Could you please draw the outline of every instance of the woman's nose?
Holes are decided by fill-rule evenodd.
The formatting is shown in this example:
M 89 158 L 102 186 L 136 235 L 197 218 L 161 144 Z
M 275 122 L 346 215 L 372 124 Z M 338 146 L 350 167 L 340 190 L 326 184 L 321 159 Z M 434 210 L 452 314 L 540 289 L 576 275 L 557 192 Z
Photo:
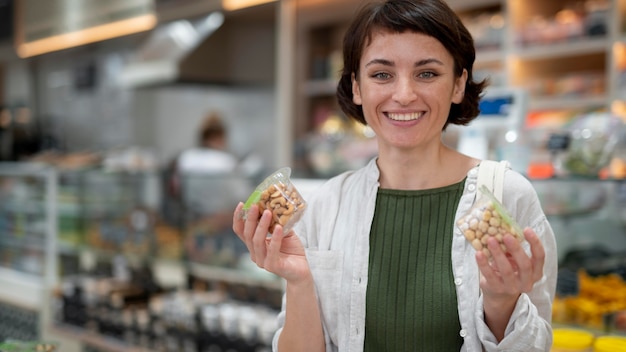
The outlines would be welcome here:
M 398 79 L 398 80 L 394 90 L 393 99 L 397 102 L 402 105 L 407 105 L 412 102 L 417 98 L 416 87 L 414 83 L 411 79 L 405 78 Z

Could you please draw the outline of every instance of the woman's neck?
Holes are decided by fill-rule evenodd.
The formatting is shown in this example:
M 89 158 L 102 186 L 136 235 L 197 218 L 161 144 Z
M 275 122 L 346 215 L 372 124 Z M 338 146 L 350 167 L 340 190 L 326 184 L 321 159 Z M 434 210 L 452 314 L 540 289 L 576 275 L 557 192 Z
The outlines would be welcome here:
M 476 165 L 479 161 L 459 153 L 442 144 L 433 150 L 412 151 L 408 152 L 400 151 L 387 152 L 381 151 L 377 161 L 380 172 L 380 188 L 411 190 L 430 189 L 449 185 L 461 181 L 472 167 Z

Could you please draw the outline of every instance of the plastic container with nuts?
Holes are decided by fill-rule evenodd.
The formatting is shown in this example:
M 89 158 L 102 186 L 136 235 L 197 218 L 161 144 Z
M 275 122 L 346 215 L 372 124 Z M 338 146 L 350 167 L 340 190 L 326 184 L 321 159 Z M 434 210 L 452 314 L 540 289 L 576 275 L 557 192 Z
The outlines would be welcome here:
M 278 170 L 269 176 L 260 184 L 255 189 L 245 203 L 243 207 L 243 219 L 247 218 L 248 211 L 253 204 L 257 204 L 259 208 L 259 217 L 266 208 L 272 211 L 272 219 L 269 228 L 269 232 L 273 233 L 276 225 L 281 225 L 285 234 L 289 232 L 302 216 L 306 208 L 306 203 L 298 191 L 290 180 L 291 170 L 288 166 Z
M 506 247 L 503 241 L 503 236 L 508 233 L 514 236 L 521 242 L 524 240 L 522 228 L 515 221 L 504 207 L 495 197 L 487 187 L 482 186 L 479 190 L 482 195 L 474 204 L 468 213 L 463 216 L 457 221 L 457 225 L 467 239 L 477 251 L 483 251 L 487 257 L 491 257 L 491 253 L 487 247 L 487 240 L 492 237 L 498 240 L 502 249 L 506 252 Z

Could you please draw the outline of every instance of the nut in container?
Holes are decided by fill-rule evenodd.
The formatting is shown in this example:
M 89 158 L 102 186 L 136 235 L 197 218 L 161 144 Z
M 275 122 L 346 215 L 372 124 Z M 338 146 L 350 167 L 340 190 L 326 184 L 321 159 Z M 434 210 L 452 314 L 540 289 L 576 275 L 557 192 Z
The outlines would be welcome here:
M 245 220 L 250 208 L 255 203 L 259 208 L 259 217 L 265 209 L 269 209 L 272 213 L 272 219 L 269 228 L 269 232 L 273 233 L 276 225 L 282 225 L 284 233 L 288 233 L 292 228 L 300 219 L 306 208 L 306 203 L 298 191 L 290 180 L 291 169 L 287 167 L 278 170 L 269 176 L 260 184 L 256 188 L 244 204 L 242 215 Z
M 503 205 L 498 201 L 490 190 L 483 185 L 479 190 L 482 196 L 478 198 L 468 213 L 461 217 L 457 222 L 457 226 L 463 233 L 465 237 L 477 251 L 483 251 L 487 257 L 491 257 L 491 253 L 487 247 L 487 240 L 491 237 L 495 238 L 500 244 L 502 250 L 506 252 L 507 248 L 503 242 L 504 235 L 508 233 L 514 236 L 521 242 L 524 240 L 522 229 L 510 215 Z

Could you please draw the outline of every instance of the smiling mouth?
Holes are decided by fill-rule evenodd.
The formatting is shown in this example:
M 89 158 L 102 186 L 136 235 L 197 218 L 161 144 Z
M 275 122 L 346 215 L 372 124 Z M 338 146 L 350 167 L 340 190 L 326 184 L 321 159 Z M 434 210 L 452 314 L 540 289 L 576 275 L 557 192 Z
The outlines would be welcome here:
M 389 113 L 387 114 L 388 118 L 389 118 L 396 121 L 410 121 L 417 120 L 424 114 L 422 113 L 412 112 L 414 113 L 406 113 L 402 114 L 396 113 Z

